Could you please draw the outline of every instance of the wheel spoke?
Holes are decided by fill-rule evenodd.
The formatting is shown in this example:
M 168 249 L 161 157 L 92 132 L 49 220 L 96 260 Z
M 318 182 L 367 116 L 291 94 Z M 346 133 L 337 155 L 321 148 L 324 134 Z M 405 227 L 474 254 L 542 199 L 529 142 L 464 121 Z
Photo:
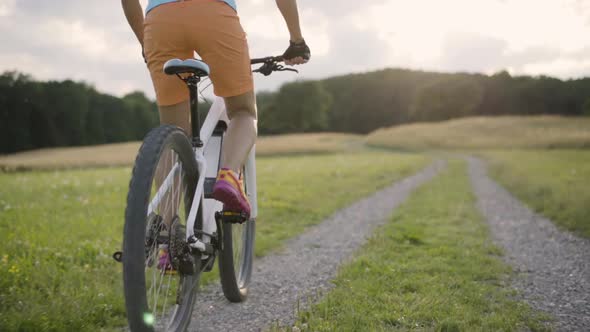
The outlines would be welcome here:
M 166 315 L 166 307 L 169 293 L 168 295 L 168 293 L 170 289 L 172 278 L 171 274 L 170 276 L 169 274 L 168 279 L 167 290 L 166 295 L 164 298 L 164 304 L 162 310 L 162 317 L 165 317 Z
M 161 245 L 165 245 L 169 248 L 167 254 L 170 255 L 170 248 L 173 244 L 169 243 L 170 235 L 174 230 L 170 228 L 175 217 L 183 218 L 185 213 L 183 203 L 187 186 L 184 182 L 185 174 L 177 154 L 171 150 L 162 152 L 162 158 L 158 164 L 152 187 L 151 201 L 159 203 L 152 207 L 154 213 L 161 217 L 162 223 L 160 230 L 166 229 L 168 236 L 162 244 L 162 237 L 157 231 L 145 263 L 146 281 L 150 279 L 150 286 L 146 293 L 148 297 L 148 303 L 154 319 L 158 326 L 166 326 L 175 318 L 170 315 L 168 306 L 170 301 L 169 297 L 178 295 L 174 293 L 182 290 L 179 274 L 166 273 L 167 266 L 160 266 L 160 255 Z M 164 185 L 163 176 L 169 174 L 173 167 L 178 168 L 168 179 L 169 190 L 160 190 L 160 185 Z M 163 194 L 157 201 L 152 198 L 159 194 Z M 147 225 L 148 228 L 154 225 Z
M 245 224 L 241 225 L 232 225 L 232 243 L 234 247 L 233 250 L 234 268 L 234 272 L 236 276 L 236 280 L 240 285 L 241 281 L 240 278 L 242 262 L 243 244 L 244 240 L 242 234 L 243 236 L 243 229 Z
M 164 278 L 161 278 L 160 281 L 159 286 L 158 286 L 156 291 L 155 292 L 154 302 L 153 309 L 152 309 L 154 317 L 158 318 L 157 317 L 157 307 L 159 296 L 161 289 L 162 283 L 163 285 Z M 165 272 L 163 270 L 161 273 L 160 271 L 160 276 L 163 276 Z

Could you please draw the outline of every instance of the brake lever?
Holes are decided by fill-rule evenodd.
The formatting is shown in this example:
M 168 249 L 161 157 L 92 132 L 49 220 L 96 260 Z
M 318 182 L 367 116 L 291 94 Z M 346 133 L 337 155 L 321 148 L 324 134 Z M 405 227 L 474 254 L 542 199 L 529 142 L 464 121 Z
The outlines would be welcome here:
M 274 70 L 277 71 L 290 71 L 298 73 L 298 70 L 293 68 L 289 68 L 279 64 L 277 64 L 274 66 Z
M 254 70 L 254 72 L 263 74 L 265 76 L 269 76 L 274 71 L 290 71 L 294 72 L 299 73 L 299 71 L 295 69 L 291 68 L 287 68 L 281 65 L 274 62 L 268 62 L 266 63 L 265 63 L 260 67 L 258 69 Z
M 296 69 L 292 68 L 282 68 L 277 71 L 290 71 L 298 73 L 300 72 Z
M 254 72 L 263 74 L 265 76 L 269 76 L 272 72 L 274 68 L 272 63 L 264 63 L 264 64 L 254 71 Z

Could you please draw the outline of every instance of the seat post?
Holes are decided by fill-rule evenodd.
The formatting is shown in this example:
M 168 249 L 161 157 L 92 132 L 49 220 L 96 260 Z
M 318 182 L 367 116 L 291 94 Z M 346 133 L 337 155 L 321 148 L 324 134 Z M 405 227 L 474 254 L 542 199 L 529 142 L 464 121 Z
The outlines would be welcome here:
M 203 143 L 200 138 L 200 128 L 201 126 L 200 121 L 200 117 L 198 111 L 198 85 L 200 78 L 195 75 L 188 78 L 186 82 L 190 92 L 190 103 L 191 121 L 192 137 L 192 141 L 193 147 L 202 147 Z

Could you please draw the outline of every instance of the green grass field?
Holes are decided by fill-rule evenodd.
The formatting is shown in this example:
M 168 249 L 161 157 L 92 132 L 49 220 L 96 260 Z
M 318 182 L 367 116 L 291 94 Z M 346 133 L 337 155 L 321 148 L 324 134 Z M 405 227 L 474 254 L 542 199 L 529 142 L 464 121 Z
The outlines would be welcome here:
M 516 150 L 514 151 L 491 151 L 480 154 L 489 160 L 491 175 L 510 191 L 534 210 L 546 216 L 563 228 L 590 239 L 590 150 L 530 150 L 522 151 Z
M 499 249 L 491 244 L 486 224 L 475 208 L 475 200 L 471 191 L 464 164 L 454 162 L 445 174 L 419 189 L 395 214 L 391 222 L 379 229 L 358 254 L 354 261 L 342 267 L 334 283 L 336 287 L 308 311 L 301 312 L 297 327 L 304 331 L 489 331 L 544 330 L 541 318 L 535 315 L 526 305 L 512 300 L 512 292 L 506 290 L 505 285 L 510 269 L 501 262 Z
M 13 173 L 0 173 L 0 271 L 0 331 L 86 331 L 111 330 L 126 323 L 122 294 L 121 268 L 110 256 L 121 244 L 125 200 L 130 173 L 130 168 L 104 168 L 102 169 Z M 263 255 L 274 249 L 280 248 L 282 241 L 301 232 L 308 226 L 319 222 L 335 210 L 425 166 L 429 161 L 427 157 L 414 154 L 395 154 L 383 152 L 360 152 L 351 154 L 340 154 L 263 158 L 258 161 L 260 212 L 258 224 L 256 255 Z
M 501 117 L 479 117 L 463 118 L 440 122 L 412 124 L 378 130 L 370 134 L 367 139 L 367 144 L 373 146 L 391 148 L 403 150 L 428 150 L 443 149 L 447 150 L 478 149 L 484 149 L 543 148 L 590 148 L 590 117 L 525 116 L 503 116 Z
M 130 165 L 138 147 L 137 142 L 119 145 L 43 150 L 0 157 L 0 169 L 25 169 L 34 171 L 0 173 L 0 331 L 88 331 L 111 330 L 126 323 L 122 294 L 121 267 L 109 257 L 121 244 L 125 200 L 130 173 Z M 337 288 L 310 311 L 301 314 L 300 327 L 311 331 L 354 330 L 495 330 L 542 329 L 541 320 L 525 306 L 511 300 L 505 282 L 509 269 L 500 262 L 498 249 L 491 245 L 484 225 L 474 209 L 463 166 L 455 163 L 449 172 L 418 192 L 395 216 L 392 222 L 377 232 L 355 261 L 343 268 L 336 282 Z M 418 124 L 377 131 L 366 138 L 368 146 L 408 150 L 451 150 L 477 154 L 488 160 L 492 176 L 535 210 L 549 217 L 561 227 L 590 238 L 590 192 L 586 184 L 590 178 L 590 150 L 580 149 L 590 146 L 590 123 L 588 118 L 532 117 L 502 117 L 462 119 L 433 124 Z M 365 149 L 363 136 L 328 134 L 295 135 L 260 139 L 258 147 L 259 217 L 257 225 L 256 256 L 262 256 L 280 248 L 282 243 L 346 205 L 424 167 L 432 158 L 424 154 Z M 209 283 L 217 276 L 214 272 L 203 279 Z M 579 148 L 575 150 L 556 149 L 562 147 Z M 65 170 L 86 167 L 104 168 Z

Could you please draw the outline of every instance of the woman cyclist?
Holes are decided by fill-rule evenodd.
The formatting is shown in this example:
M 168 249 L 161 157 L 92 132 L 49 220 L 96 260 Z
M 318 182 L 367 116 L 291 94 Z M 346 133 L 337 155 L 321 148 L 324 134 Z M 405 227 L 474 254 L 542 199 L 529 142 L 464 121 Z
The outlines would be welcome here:
M 121 0 L 126 18 L 142 47 L 143 55 L 149 69 L 155 90 L 158 104 L 161 124 L 171 124 L 182 128 L 187 134 L 191 135 L 189 93 L 183 82 L 174 77 L 163 74 L 163 65 L 167 60 L 175 58 L 185 59 L 192 58 L 195 50 L 210 67 L 210 77 L 214 86 L 214 93 L 224 99 L 230 121 L 224 141 L 222 168 L 219 172 L 213 193 L 214 198 L 224 203 L 224 210 L 250 214 L 250 206 L 238 174 L 256 139 L 257 131 L 255 122 L 257 114 L 248 46 L 245 33 L 240 23 L 236 10 L 235 0 L 149 0 L 144 16 L 139 0 Z M 287 25 L 290 35 L 290 45 L 284 54 L 285 63 L 289 65 L 303 64 L 310 59 L 310 51 L 304 40 L 300 27 L 296 0 L 276 0 L 277 5 Z

